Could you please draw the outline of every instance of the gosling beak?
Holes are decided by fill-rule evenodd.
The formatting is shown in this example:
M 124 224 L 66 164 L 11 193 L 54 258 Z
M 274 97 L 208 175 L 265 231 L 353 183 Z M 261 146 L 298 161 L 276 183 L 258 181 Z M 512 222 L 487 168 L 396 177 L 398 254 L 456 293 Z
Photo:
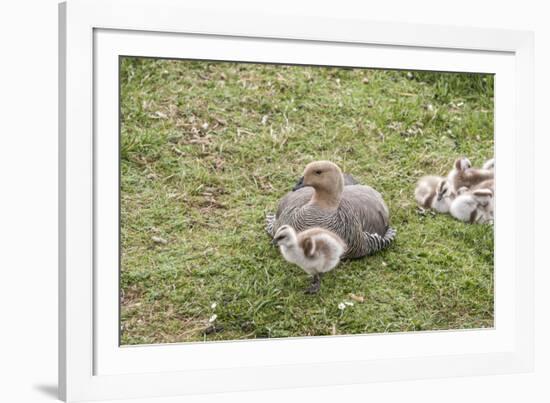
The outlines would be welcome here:
M 304 177 L 302 176 L 293 188 L 292 191 L 295 191 L 305 186 L 304 183 Z

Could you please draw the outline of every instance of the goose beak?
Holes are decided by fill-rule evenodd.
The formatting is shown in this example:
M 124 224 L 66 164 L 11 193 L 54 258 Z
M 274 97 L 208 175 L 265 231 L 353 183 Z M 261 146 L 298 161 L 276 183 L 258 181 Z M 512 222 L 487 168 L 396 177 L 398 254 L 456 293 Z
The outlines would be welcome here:
M 278 240 L 274 238 L 271 242 L 272 245 L 277 246 L 278 244 Z
M 293 188 L 292 191 L 295 191 L 305 186 L 304 183 L 304 177 L 302 176 Z

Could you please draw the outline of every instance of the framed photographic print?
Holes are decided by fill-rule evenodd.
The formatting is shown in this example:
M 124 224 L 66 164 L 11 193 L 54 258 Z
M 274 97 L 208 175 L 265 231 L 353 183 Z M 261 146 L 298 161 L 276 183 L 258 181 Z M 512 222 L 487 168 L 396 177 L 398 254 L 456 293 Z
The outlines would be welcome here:
M 532 34 L 527 32 L 261 15 L 234 15 L 186 9 L 184 4 L 172 1 L 72 0 L 60 5 L 60 389 L 66 401 L 178 395 L 529 371 L 533 364 L 533 113 Z

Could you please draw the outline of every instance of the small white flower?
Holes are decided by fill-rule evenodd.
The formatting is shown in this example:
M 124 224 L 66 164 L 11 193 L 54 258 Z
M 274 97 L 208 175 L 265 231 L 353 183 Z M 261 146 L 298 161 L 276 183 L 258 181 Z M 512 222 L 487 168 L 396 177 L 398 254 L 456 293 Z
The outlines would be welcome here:
M 211 309 L 215 309 L 217 305 L 217 303 L 215 302 L 211 304 Z
M 349 301 L 344 301 L 345 305 L 349 306 L 353 306 L 354 305 L 353 302 Z
M 209 322 L 209 323 L 213 323 L 217 318 L 217 314 L 214 314 L 210 317 Z
M 342 302 L 338 304 L 338 309 L 343 311 L 346 307 L 346 304 L 345 304 Z

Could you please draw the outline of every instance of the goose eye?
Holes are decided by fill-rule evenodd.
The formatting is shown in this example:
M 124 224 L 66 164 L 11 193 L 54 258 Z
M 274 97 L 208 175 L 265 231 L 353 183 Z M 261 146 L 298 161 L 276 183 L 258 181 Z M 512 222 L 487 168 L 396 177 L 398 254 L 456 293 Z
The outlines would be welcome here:
M 315 171 L 316 176 L 317 175 L 321 175 L 322 171 L 320 170 L 316 170 L 318 171 Z

